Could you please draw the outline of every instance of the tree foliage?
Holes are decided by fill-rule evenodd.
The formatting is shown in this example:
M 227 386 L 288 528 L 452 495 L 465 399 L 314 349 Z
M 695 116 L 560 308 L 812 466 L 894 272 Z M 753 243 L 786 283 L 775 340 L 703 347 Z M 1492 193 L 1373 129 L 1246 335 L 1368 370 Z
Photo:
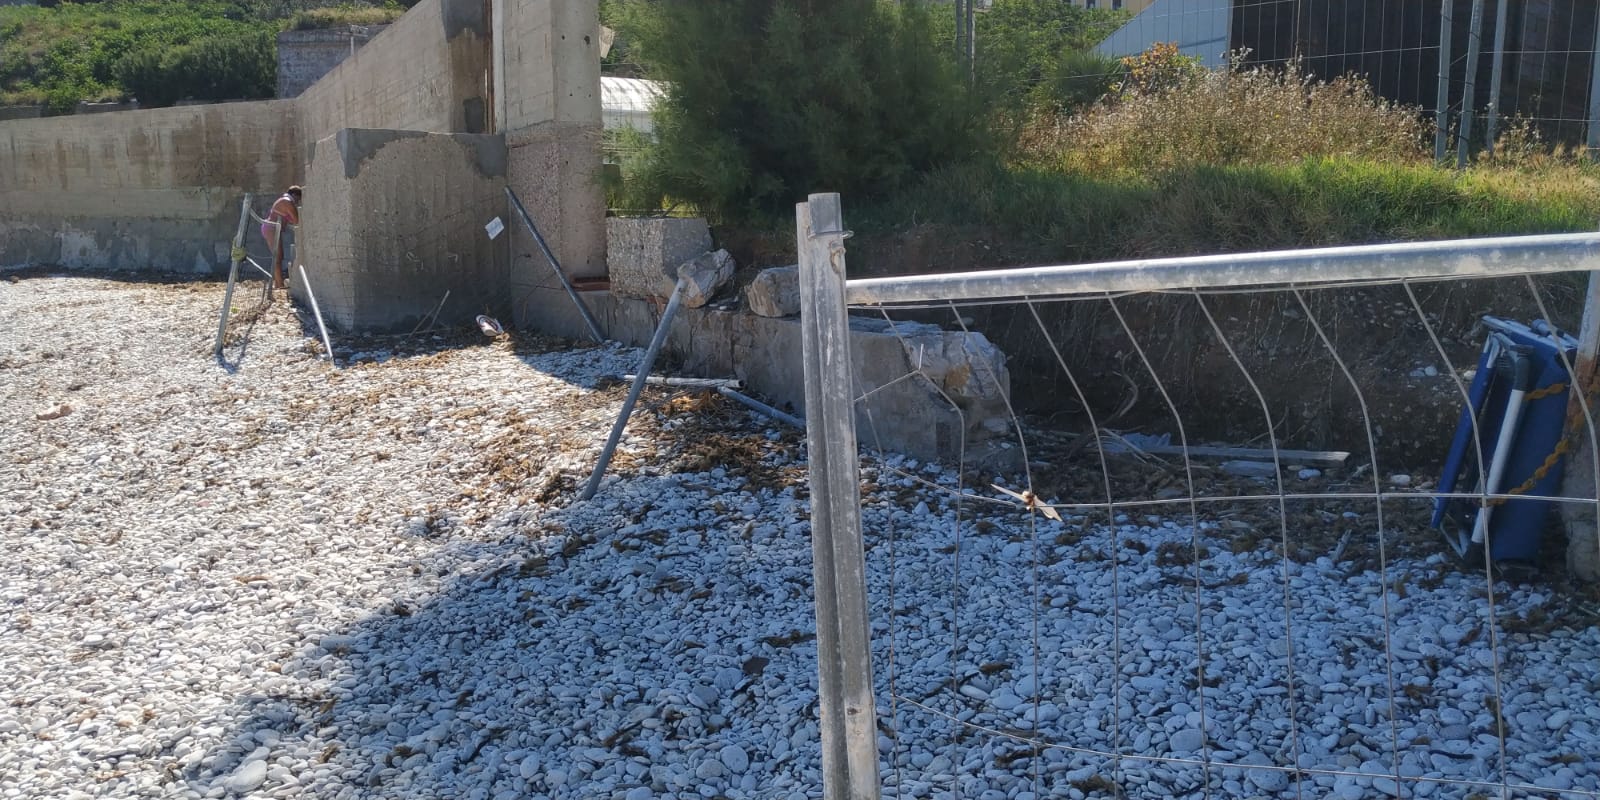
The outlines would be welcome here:
M 1001 114 L 1032 109 L 1071 110 L 1102 96 L 1120 80 L 1121 69 L 1116 59 L 1095 55 L 1091 50 L 1130 18 L 1125 11 L 1081 8 L 1059 0 L 996 0 L 988 11 L 977 16 L 977 50 L 976 73 L 980 91 Z M 954 17 L 941 25 L 943 38 L 954 41 Z
M 276 90 L 276 51 L 274 38 L 264 30 L 239 34 L 211 36 L 180 48 L 142 48 L 131 53 L 119 63 L 117 76 L 122 86 L 146 107 L 169 106 L 182 99 L 219 100 L 271 97 Z
M 654 188 L 718 216 L 739 218 L 780 211 L 814 191 L 838 191 L 852 197 L 878 196 L 923 169 L 971 155 L 980 145 L 979 121 L 949 51 L 939 46 L 930 17 L 917 3 L 896 4 L 877 0 L 665 0 L 656 3 L 628 5 L 618 22 L 629 38 L 632 58 L 644 66 L 650 77 L 669 82 L 668 97 L 656 114 L 657 146 L 650 151 L 641 178 Z

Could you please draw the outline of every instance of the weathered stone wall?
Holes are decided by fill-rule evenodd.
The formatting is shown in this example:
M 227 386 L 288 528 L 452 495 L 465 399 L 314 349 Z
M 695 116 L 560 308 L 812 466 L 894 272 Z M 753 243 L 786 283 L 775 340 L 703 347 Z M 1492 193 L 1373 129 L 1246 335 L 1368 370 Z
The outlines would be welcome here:
M 364 46 L 374 37 L 386 29 L 388 25 L 342 26 L 337 28 L 280 32 L 277 37 L 277 98 L 282 99 L 297 97 Z
M 297 257 L 303 264 L 328 324 L 343 331 L 410 331 L 450 293 L 437 318 L 442 325 L 461 324 L 484 312 L 499 316 L 507 309 L 506 236 L 490 241 L 482 225 L 504 212 L 505 145 L 500 136 L 361 129 L 347 129 L 316 143 L 308 175 L 309 190 L 303 204 Z M 303 291 L 297 270 L 291 280 L 297 295 Z
M 272 101 L 148 110 L 115 114 L 16 120 L 0 123 L 0 266 L 51 264 L 77 268 L 209 272 L 225 268 L 243 194 L 248 191 L 274 191 L 299 177 L 298 136 L 293 102 Z

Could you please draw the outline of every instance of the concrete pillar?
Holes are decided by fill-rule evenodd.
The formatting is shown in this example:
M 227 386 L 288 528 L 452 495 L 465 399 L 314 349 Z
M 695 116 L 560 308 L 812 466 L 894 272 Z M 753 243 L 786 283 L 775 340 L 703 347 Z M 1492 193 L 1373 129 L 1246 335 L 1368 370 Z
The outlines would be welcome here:
M 601 182 L 601 117 L 598 0 L 494 0 L 494 94 L 496 130 L 504 134 L 510 152 L 507 182 L 518 194 L 570 277 L 600 277 L 606 275 L 605 202 Z M 520 225 L 507 222 L 513 232 L 511 278 L 514 297 L 521 298 L 536 288 L 554 284 L 554 276 L 529 234 Z M 519 325 L 538 317 L 538 308 L 519 302 L 514 314 Z

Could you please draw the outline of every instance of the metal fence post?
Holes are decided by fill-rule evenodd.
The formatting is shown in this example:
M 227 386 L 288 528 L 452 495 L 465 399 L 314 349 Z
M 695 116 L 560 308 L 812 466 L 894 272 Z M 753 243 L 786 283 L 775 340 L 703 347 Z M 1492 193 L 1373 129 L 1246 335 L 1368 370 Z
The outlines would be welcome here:
M 1441 28 L 1439 50 L 1439 69 L 1436 99 L 1435 130 L 1434 150 L 1436 162 L 1443 162 L 1447 151 L 1447 132 L 1449 117 L 1449 98 L 1451 63 L 1451 38 L 1453 34 L 1453 12 L 1454 0 L 1441 0 Z
M 818 194 L 796 207 L 797 248 L 800 258 L 800 283 L 819 670 L 820 723 L 825 797 L 831 800 L 877 800 L 880 791 L 864 557 L 859 500 L 860 489 L 849 332 L 845 296 L 844 232 L 838 194 Z
M 1483 15 L 1483 0 L 1474 0 L 1471 10 L 1461 121 L 1461 127 L 1457 143 L 1457 168 L 1466 168 L 1471 146 L 1471 137 L 1476 99 L 1476 79 L 1480 52 Z
M 580 500 L 590 500 L 596 493 L 623 434 L 634 407 L 647 381 L 653 365 L 668 336 L 672 322 L 680 305 L 686 280 L 680 276 L 666 306 L 650 343 L 637 370 L 628 395 L 613 426 L 595 467 L 580 496 Z
M 1591 66 L 1591 83 L 1589 101 L 1589 115 L 1587 137 L 1588 154 L 1591 159 L 1600 161 L 1600 9 L 1596 11 L 1596 33 Z
M 1498 131 L 1498 118 L 1503 78 L 1506 32 L 1510 0 L 1495 0 L 1497 7 L 1491 71 L 1491 91 L 1486 119 L 1486 151 L 1491 157 L 1494 153 L 1495 141 Z
M 213 355 L 220 358 L 224 347 L 225 335 L 231 311 L 231 303 L 234 290 L 237 283 L 240 264 L 245 258 L 244 241 L 250 212 L 251 194 L 247 193 L 242 202 L 240 218 L 230 254 L 231 266 L 218 326 Z

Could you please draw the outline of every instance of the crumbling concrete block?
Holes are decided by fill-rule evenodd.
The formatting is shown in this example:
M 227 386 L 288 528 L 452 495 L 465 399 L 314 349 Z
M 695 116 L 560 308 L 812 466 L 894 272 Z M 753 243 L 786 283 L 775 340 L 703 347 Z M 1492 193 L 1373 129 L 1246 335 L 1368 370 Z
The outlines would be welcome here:
M 611 292 L 621 296 L 642 299 L 666 298 L 672 293 L 677 277 L 676 270 L 681 265 L 712 250 L 712 242 L 707 221 L 699 218 L 609 218 L 607 222 L 607 259 Z
M 681 299 L 682 304 L 689 308 L 699 308 L 709 303 L 719 289 L 732 279 L 736 268 L 735 259 L 725 250 L 719 250 L 712 253 L 708 253 L 684 263 L 678 269 L 679 279 L 684 281 L 684 293 Z
M 751 312 L 764 317 L 775 318 L 794 316 L 800 314 L 800 299 L 798 283 L 798 265 L 772 268 L 762 270 L 746 290 L 746 301 Z
M 1011 429 L 1011 416 L 1008 405 L 1009 377 L 1004 353 L 981 333 L 964 331 L 948 331 L 930 324 L 869 318 L 851 318 L 852 335 L 859 338 L 864 334 L 874 334 L 893 341 L 898 345 L 902 359 L 897 363 L 884 359 L 874 361 L 856 360 L 863 382 L 871 375 L 883 385 L 913 371 L 919 379 L 909 382 L 931 395 L 922 402 L 953 406 L 962 420 L 968 444 L 1008 434 Z M 890 412 L 916 414 L 918 410 L 908 407 Z M 886 369 L 880 377 L 871 374 Z M 869 391 L 874 386 L 864 386 L 861 391 Z

